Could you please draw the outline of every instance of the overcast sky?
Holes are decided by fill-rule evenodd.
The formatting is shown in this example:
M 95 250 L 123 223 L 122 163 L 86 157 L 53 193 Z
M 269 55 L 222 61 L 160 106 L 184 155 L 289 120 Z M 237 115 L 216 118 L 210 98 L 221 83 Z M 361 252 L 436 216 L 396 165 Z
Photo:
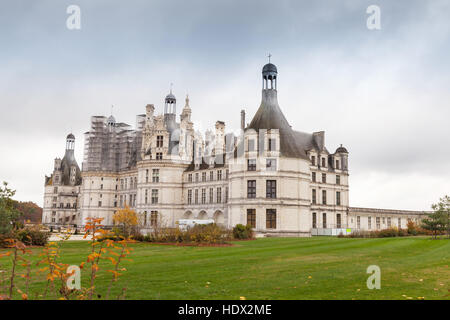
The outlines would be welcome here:
M 281 108 L 294 129 L 307 132 L 325 130 L 327 148 L 333 152 L 342 143 L 349 151 L 350 187 L 350 206 L 426 210 L 444 194 L 450 194 L 450 2 L 445 0 L 423 1 L 344 1 L 184 0 L 178 1 L 46 0 L 2 0 L 0 4 L 0 180 L 8 181 L 11 187 L 17 190 L 16 199 L 43 204 L 44 176 L 52 173 L 54 157 L 63 157 L 66 135 L 72 131 L 76 137 L 76 157 L 81 168 L 84 140 L 82 134 L 89 130 L 91 115 L 109 115 L 113 104 L 115 119 L 135 125 L 135 116 L 145 112 L 145 105 L 152 102 L 160 113 L 163 109 L 163 100 L 172 83 L 180 111 L 184 103 L 185 94 L 189 93 L 195 128 L 203 131 L 219 120 L 226 121 L 227 131 L 239 128 L 240 110 L 245 108 L 248 123 L 258 108 L 261 97 L 261 70 L 270 52 L 279 72 L 278 95 Z M 67 7 L 73 3 L 81 7 L 81 30 L 70 30 L 66 27 Z M 369 30 L 366 25 L 368 5 L 377 4 L 381 10 L 381 30 Z

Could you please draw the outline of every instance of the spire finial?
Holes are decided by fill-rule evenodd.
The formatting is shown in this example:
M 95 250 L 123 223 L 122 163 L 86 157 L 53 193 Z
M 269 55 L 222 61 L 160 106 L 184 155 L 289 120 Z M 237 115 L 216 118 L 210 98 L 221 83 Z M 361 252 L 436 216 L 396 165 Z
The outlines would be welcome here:
M 170 93 L 172 93 L 173 83 L 170 83 Z
M 112 104 L 111 106 L 111 117 L 113 114 L 113 110 L 114 106 Z
M 269 61 L 270 64 L 271 61 L 271 56 L 273 56 L 269 53 L 268 57 Z

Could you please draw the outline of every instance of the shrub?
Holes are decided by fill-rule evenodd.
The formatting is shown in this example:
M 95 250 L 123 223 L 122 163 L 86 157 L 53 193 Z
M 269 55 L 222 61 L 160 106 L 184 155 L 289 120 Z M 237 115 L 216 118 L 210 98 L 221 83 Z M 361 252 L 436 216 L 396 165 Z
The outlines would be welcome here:
M 209 244 L 219 244 L 226 243 L 226 241 L 231 239 L 230 231 L 216 224 L 209 224 L 207 225 L 196 225 L 184 231 L 180 230 L 177 228 L 168 228 L 160 227 L 154 228 L 148 235 L 136 234 L 133 238 L 134 240 L 139 241 L 151 242 L 168 243 L 193 243 L 200 244 L 204 243 Z
M 400 237 L 407 236 L 409 235 L 407 230 L 403 229 L 398 229 L 394 227 L 393 227 L 381 230 L 365 231 L 367 230 L 356 230 L 354 231 L 350 234 L 345 236 L 345 237 L 352 238 L 373 238 L 394 237 Z
M 34 226 L 32 227 L 28 227 L 18 230 L 15 235 L 15 238 L 20 241 L 27 245 L 43 246 L 47 244 L 50 233 L 46 231 L 42 230 L 40 226 Z
M 9 246 L 10 245 L 10 241 L 8 240 L 14 239 L 15 235 L 12 233 L 8 233 L 6 234 L 0 234 L 0 248 L 5 248 Z
M 251 226 L 249 225 L 243 226 L 245 225 L 239 224 L 237 224 L 233 229 L 233 237 L 236 239 L 249 239 L 253 238 L 253 231 Z

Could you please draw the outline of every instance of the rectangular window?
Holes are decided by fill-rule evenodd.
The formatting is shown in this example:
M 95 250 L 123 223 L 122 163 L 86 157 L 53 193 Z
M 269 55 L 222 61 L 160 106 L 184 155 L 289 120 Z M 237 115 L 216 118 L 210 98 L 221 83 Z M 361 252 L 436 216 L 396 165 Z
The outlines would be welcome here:
M 274 209 L 266 209 L 266 228 L 269 229 L 276 229 L 276 210 Z
M 372 225 L 372 222 L 371 217 L 368 217 L 368 229 L 371 229 Z
M 148 183 L 149 177 L 149 171 L 150 170 L 146 169 L 146 183 Z M 123 181 L 121 179 L 121 184 L 122 184 Z M 121 190 L 123 187 L 121 186 Z
M 212 203 L 214 202 L 214 189 L 212 188 L 210 188 L 209 197 L 209 202 Z
M 269 171 L 275 171 L 277 170 L 276 165 L 276 159 L 266 159 L 266 170 Z
M 206 172 L 202 172 L 202 182 L 206 182 Z
M 316 164 L 316 157 L 314 156 L 311 157 L 311 162 L 314 167 Z
M 217 198 L 217 203 L 221 203 L 222 201 L 222 191 L 221 187 L 218 187 L 217 190 L 217 196 L 216 194 Z
M 390 229 L 391 225 L 391 217 L 388 217 L 387 220 L 387 225 Z
M 266 198 L 276 198 L 276 180 L 267 180 L 266 183 Z
M 336 226 L 337 228 L 341 228 L 341 214 L 337 214 L 336 219 Z
M 256 159 L 248 159 L 248 171 L 256 171 Z
M 249 139 L 248 142 L 248 151 L 255 151 L 255 140 L 251 139 Z
M 222 180 L 222 170 L 218 170 L 217 175 L 217 179 L 218 181 Z
M 153 169 L 152 172 L 152 182 L 154 183 L 158 183 L 159 181 L 159 169 Z
M 269 138 L 268 141 L 268 151 L 275 151 L 276 149 L 276 140 L 274 139 Z
M 195 176 L 195 182 L 199 182 L 199 173 L 196 173 Z
M 103 184 L 101 184 L 100 187 L 100 189 L 103 189 Z
M 312 182 L 316 182 L 316 172 L 312 172 Z
M 361 227 L 361 223 L 360 225 L 361 219 L 360 221 L 360 216 L 357 216 L 357 229 L 360 229 Z
M 192 191 L 190 188 L 188 191 L 188 204 L 192 204 Z
M 251 226 L 252 228 L 256 228 L 256 209 L 247 209 L 247 225 Z
M 99 201 L 98 204 L 99 207 L 103 206 L 102 205 L 102 201 Z
M 157 226 L 158 222 L 158 212 L 156 211 L 151 211 L 150 218 L 150 225 L 154 227 Z
M 317 203 L 316 196 L 316 190 L 314 189 L 312 189 L 312 204 L 316 204 Z
M 225 203 L 229 202 L 228 201 L 228 187 L 226 187 L 225 190 Z
M 144 203 L 147 204 L 148 202 L 148 189 L 145 189 L 145 198 Z
M 379 229 L 381 228 L 380 221 L 380 217 L 376 217 L 376 228 Z
M 325 213 L 323 213 L 323 218 L 322 222 L 323 224 L 323 228 L 327 228 L 327 214 Z
M 188 174 L 188 182 L 192 182 L 192 174 Z
M 158 148 L 162 148 L 163 146 L 163 136 L 159 135 L 157 137 L 157 146 Z
M 214 171 L 210 171 L 210 181 L 213 181 L 214 179 Z
M 340 181 L 341 183 L 340 179 L 340 175 L 336 175 L 336 185 L 340 185 Z
M 339 160 L 336 160 L 336 169 L 340 169 L 339 164 Z
M 317 228 L 317 216 L 315 212 L 312 214 L 312 228 Z
M 256 198 L 256 180 L 248 180 L 247 183 L 247 197 L 250 198 Z
M 152 194 L 151 196 L 152 200 L 152 204 L 157 204 L 158 202 L 158 189 L 152 189 Z
M 163 154 L 158 152 L 157 154 L 156 152 L 156 160 L 162 160 L 163 158 L 162 154 L 163 156 Z
M 338 190 L 336 193 L 336 205 L 340 206 L 341 204 L 341 194 Z
M 322 158 L 322 167 L 326 167 L 326 159 L 324 158 Z
M 324 173 L 322 173 L 322 183 L 326 183 L 326 174 Z
M 198 204 L 198 189 L 195 189 L 195 204 Z
M 202 190 L 202 194 L 201 198 L 202 204 L 205 204 L 206 202 L 206 190 L 204 187 Z
M 142 214 L 143 221 L 143 225 L 146 226 L 147 226 L 147 211 L 144 211 Z
M 327 194 L 326 190 L 322 190 L 322 204 L 326 205 L 327 203 Z
M 401 229 L 401 218 L 398 218 L 398 229 Z

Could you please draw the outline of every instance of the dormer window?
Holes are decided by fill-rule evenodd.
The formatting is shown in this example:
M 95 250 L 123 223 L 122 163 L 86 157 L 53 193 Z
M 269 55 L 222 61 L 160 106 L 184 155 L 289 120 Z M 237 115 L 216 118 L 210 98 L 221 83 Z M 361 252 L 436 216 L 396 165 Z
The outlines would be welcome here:
M 162 148 L 163 146 L 163 136 L 159 135 L 157 137 L 157 146 L 158 148 Z
M 326 160 L 323 156 L 322 159 L 322 167 L 326 167 Z
M 336 160 L 336 169 L 340 169 L 340 165 L 339 160 Z
M 316 164 L 316 158 L 317 157 L 313 156 L 311 158 L 312 165 L 315 166 Z
M 248 151 L 255 151 L 255 141 L 253 139 L 249 139 L 248 142 Z
M 275 151 L 276 149 L 276 140 L 272 138 L 269 138 L 268 141 L 268 151 Z

